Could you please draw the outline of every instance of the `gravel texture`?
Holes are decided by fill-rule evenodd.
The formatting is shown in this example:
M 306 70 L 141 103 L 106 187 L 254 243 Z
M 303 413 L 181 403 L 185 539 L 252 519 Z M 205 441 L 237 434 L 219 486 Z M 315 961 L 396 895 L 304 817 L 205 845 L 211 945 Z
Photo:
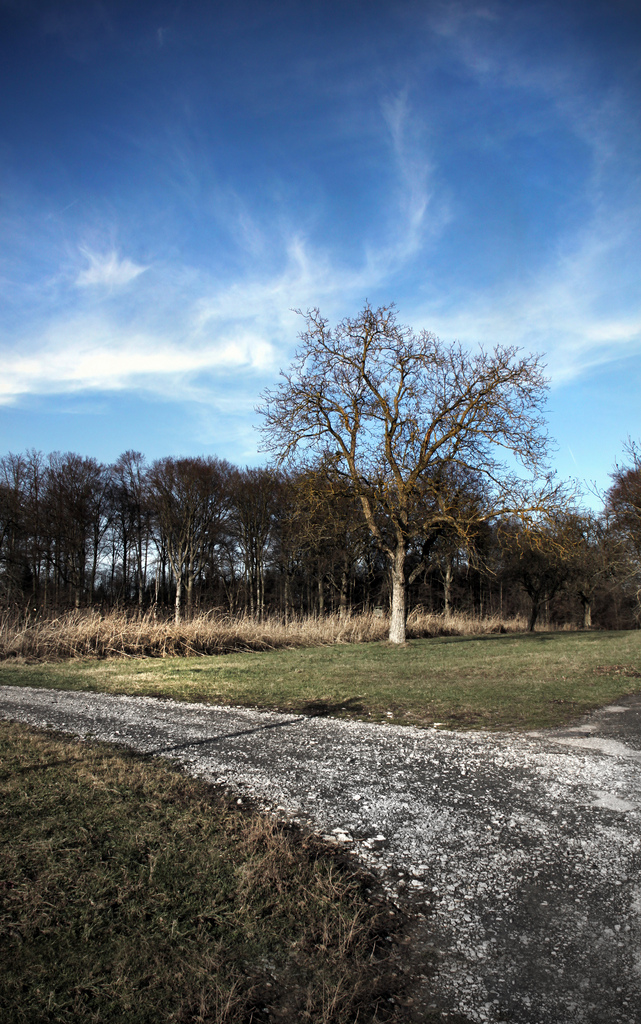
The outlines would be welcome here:
M 407 1020 L 421 1021 L 427 1009 L 466 1015 L 469 1020 L 521 1024 L 641 1024 L 641 696 L 629 697 L 564 730 L 536 733 L 450 732 L 130 697 L 0 686 L 0 717 L 111 742 L 176 760 L 190 773 L 224 785 L 272 812 L 310 827 L 349 849 L 380 878 L 391 899 L 415 909 L 412 942 L 407 946 Z

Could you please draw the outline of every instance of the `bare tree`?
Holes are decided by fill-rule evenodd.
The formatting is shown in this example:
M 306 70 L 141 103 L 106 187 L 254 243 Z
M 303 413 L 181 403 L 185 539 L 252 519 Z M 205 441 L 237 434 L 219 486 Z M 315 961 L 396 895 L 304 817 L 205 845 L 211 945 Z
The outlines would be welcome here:
M 613 527 L 627 546 L 630 553 L 632 566 L 628 576 L 628 585 L 631 584 L 636 598 L 636 613 L 637 621 L 641 620 L 641 448 L 629 437 L 624 449 L 630 464 L 622 466 L 617 465 L 612 476 L 613 483 L 606 495 L 606 514 L 611 517 Z
M 317 606 L 319 614 L 323 613 L 325 604 L 324 591 L 327 582 L 338 597 L 339 616 L 344 617 L 349 611 L 349 591 L 358 568 L 365 560 L 368 531 L 359 509 L 358 502 L 348 481 L 341 477 L 328 478 L 326 474 L 315 472 L 299 473 L 292 481 L 291 525 L 296 535 L 299 548 L 305 562 L 305 574 L 309 583 L 314 579 L 317 587 Z
M 317 309 L 307 312 L 300 346 L 282 383 L 262 395 L 265 447 L 282 464 L 298 461 L 309 466 L 321 464 L 328 473 L 341 474 L 351 482 L 369 528 L 388 561 L 392 587 L 392 607 L 389 638 L 392 643 L 404 643 L 408 541 L 418 532 L 426 534 L 446 524 L 464 538 L 469 525 L 448 505 L 447 488 L 441 485 L 454 466 L 486 480 L 489 503 L 484 515 L 491 518 L 508 511 L 524 515 L 540 512 L 551 492 L 544 468 L 548 445 L 541 409 L 548 386 L 538 356 L 519 357 L 515 348 L 498 347 L 492 352 L 467 353 L 458 345 L 446 346 L 426 330 L 417 335 L 398 323 L 394 306 L 372 309 L 368 303 L 356 318 L 345 318 L 333 331 Z M 531 479 L 525 480 L 505 465 L 505 454 L 517 459 Z
M 616 525 L 627 537 L 639 558 L 641 558 L 641 449 L 629 438 L 624 448 L 631 464 L 624 466 L 617 466 L 612 476 L 613 483 L 606 495 L 606 507 L 613 516 Z
M 145 588 L 150 537 L 151 508 L 149 499 L 148 468 L 143 453 L 128 450 L 122 454 L 112 468 L 113 487 L 112 492 L 115 516 L 123 551 L 123 586 L 127 597 L 128 562 L 133 561 L 135 566 L 136 588 L 138 609 L 142 609 Z
M 610 591 L 624 578 L 629 564 L 623 544 L 615 531 L 610 529 L 607 518 L 588 511 L 569 517 L 568 524 L 569 541 L 568 552 L 570 559 L 570 582 L 581 604 L 583 629 L 592 628 L 592 614 L 595 598 L 599 592 Z
M 528 529 L 517 522 L 509 524 L 500 531 L 505 560 L 505 572 L 507 577 L 518 581 L 530 599 L 529 631 L 533 632 L 543 606 L 550 602 L 564 585 L 571 580 L 575 565 L 577 545 L 581 536 L 577 531 L 575 522 L 568 517 L 563 517 L 553 524 L 547 523 Z
M 47 471 L 46 493 L 47 525 L 50 541 L 50 553 L 53 564 L 56 597 L 60 597 L 60 588 L 67 588 L 76 608 L 80 607 L 83 595 L 86 591 L 90 604 L 93 596 L 101 543 L 107 526 L 107 503 L 108 481 L 105 467 L 93 458 L 86 458 L 74 453 L 53 452 L 49 455 Z M 87 569 L 89 569 L 89 580 L 87 586 Z
M 275 474 L 264 468 L 248 468 L 234 473 L 231 488 L 231 501 L 233 510 L 230 524 L 233 536 L 240 551 L 244 568 L 246 591 L 251 616 L 255 614 L 262 620 L 265 606 L 265 560 L 271 538 L 278 501 L 280 482 Z
M 45 530 L 46 465 L 43 453 L 32 449 L 25 454 L 26 470 L 25 502 L 27 533 L 27 554 L 29 561 L 31 576 L 31 595 L 34 600 L 41 601 L 46 609 L 47 597 L 48 569 L 46 553 L 47 540 Z
M 26 524 L 25 504 L 27 465 L 25 457 L 18 454 L 10 453 L 0 459 L 0 563 L 2 567 L 1 590 L 2 596 L 9 601 L 14 601 L 17 597 L 22 596 L 24 569 L 26 563 L 25 548 Z
M 211 548 L 214 534 L 219 528 L 228 506 L 228 489 L 227 482 L 231 469 L 228 463 L 214 458 L 195 458 L 181 459 L 165 458 L 152 464 L 149 476 L 152 499 L 162 535 L 160 543 L 164 545 L 176 581 L 175 620 L 179 621 L 182 614 L 182 600 L 183 582 L 186 581 L 187 597 L 187 616 L 191 616 L 193 605 L 194 582 L 202 564 L 204 553 Z

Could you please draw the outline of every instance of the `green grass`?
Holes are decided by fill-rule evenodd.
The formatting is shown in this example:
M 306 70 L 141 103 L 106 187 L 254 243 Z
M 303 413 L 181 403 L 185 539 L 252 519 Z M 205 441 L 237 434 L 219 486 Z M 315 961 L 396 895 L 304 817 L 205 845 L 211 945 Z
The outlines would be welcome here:
M 443 637 L 415 640 L 400 648 L 382 642 L 192 658 L 85 660 L 31 664 L 8 661 L 0 665 L 0 684 L 33 686 L 168 697 L 180 700 L 240 705 L 307 713 L 426 725 L 436 722 L 452 728 L 534 728 L 564 724 L 585 712 L 641 688 L 641 631 L 603 632 L 598 631 Z
M 204 782 L 187 778 L 167 765 L 100 744 L 71 741 L 45 732 L 0 722 L 0 1017 L 5 1024 L 86 1022 L 144 1024 L 172 1022 L 347 1021 L 389 1020 L 392 1015 L 385 965 L 376 952 L 378 934 L 390 930 L 390 911 L 382 903 L 375 907 L 360 878 L 314 840 L 282 829 L 261 815 L 238 807 Z

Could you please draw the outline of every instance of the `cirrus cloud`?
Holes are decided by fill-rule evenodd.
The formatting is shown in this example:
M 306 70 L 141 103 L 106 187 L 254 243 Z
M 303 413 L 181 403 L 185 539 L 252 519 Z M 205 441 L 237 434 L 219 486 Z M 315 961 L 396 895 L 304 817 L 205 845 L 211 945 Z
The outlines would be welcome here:
M 75 283 L 78 287 L 103 286 L 110 288 L 117 288 L 128 284 L 149 268 L 138 265 L 126 258 L 121 259 L 115 250 L 104 254 L 97 254 L 86 248 L 82 248 L 82 253 L 89 261 L 89 266 L 78 274 Z

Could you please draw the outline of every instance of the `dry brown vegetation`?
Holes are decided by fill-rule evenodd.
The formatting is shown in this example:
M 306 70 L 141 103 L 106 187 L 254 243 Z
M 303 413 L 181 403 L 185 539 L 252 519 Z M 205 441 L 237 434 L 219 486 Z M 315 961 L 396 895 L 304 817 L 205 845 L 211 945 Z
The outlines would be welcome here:
M 372 881 L 315 838 L 280 826 L 198 779 L 191 779 L 164 764 L 99 744 L 82 743 L 14 724 L 0 723 L 0 937 L 4 965 L 0 977 L 0 1018 L 7 1024 L 100 1022 L 104 1024 L 186 1024 L 197 1021 L 221 1024 L 256 1024 L 268 1020 L 314 1024 L 397 1021 L 398 965 L 384 935 L 403 926 L 400 914 L 370 893 Z
M 148 613 L 138 618 L 114 611 L 105 615 L 96 611 L 68 612 L 56 618 L 30 618 L 6 614 L 0 622 L 0 659 L 15 658 L 38 661 L 94 657 L 166 657 L 208 655 L 302 647 L 312 647 L 386 640 L 389 629 L 388 617 L 367 613 L 348 615 L 308 616 L 290 619 L 287 623 L 277 616 L 257 620 L 249 616 L 232 616 L 215 612 L 197 615 L 190 620 L 177 622 Z M 407 639 L 436 636 L 479 635 L 490 633 L 521 632 L 528 628 L 525 616 L 501 620 L 497 615 L 483 619 L 458 613 L 447 616 L 414 610 L 407 619 Z

